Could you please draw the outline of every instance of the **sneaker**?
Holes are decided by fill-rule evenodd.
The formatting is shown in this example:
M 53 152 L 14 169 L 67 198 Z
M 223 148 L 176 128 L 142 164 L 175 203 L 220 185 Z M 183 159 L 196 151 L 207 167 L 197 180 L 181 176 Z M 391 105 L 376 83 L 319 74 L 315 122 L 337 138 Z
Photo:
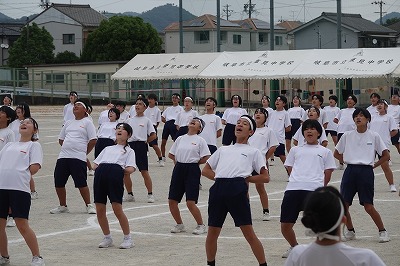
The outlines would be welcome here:
M 291 247 L 285 251 L 282 255 L 282 258 L 288 258 L 289 255 L 293 248 L 294 247 Z
M 135 198 L 134 195 L 128 194 L 123 198 L 124 203 L 125 202 L 135 202 Z
M 269 212 L 264 212 L 263 215 L 262 220 L 265 221 L 270 221 L 271 218 Z
M 113 246 L 113 241 L 111 237 L 104 237 L 102 241 L 99 243 L 98 247 L 101 248 L 107 248 Z
M 384 231 L 380 231 L 379 234 L 379 243 L 383 243 L 391 241 L 390 240 L 389 236 L 387 231 L 386 230 Z
M 390 192 L 397 192 L 396 186 L 393 184 L 389 186 Z
M 124 237 L 123 241 L 119 247 L 121 249 L 129 249 L 135 246 L 134 245 L 132 238 L 126 238 Z
M 274 159 L 270 159 L 269 166 L 273 166 L 275 164 Z
M 32 191 L 34 192 L 31 192 L 31 200 L 39 199 L 38 198 L 38 193 L 36 191 Z
M 356 235 L 354 231 L 350 231 L 346 228 L 345 228 L 343 236 L 344 236 L 343 241 L 347 241 L 354 240 L 356 239 Z
M 89 170 L 88 173 L 89 176 L 94 176 L 94 170 Z
M 160 161 L 159 159 L 158 164 L 160 167 L 164 167 L 165 165 L 165 161 L 161 160 Z
M 31 264 L 31 266 L 45 266 L 45 263 L 43 258 L 38 256 L 33 256 Z
M 162 157 L 162 161 L 165 162 L 166 162 L 166 157 Z
M 50 213 L 53 214 L 68 213 L 69 213 L 69 210 L 67 206 L 59 206 L 55 208 L 50 210 Z
M 152 194 L 148 194 L 147 198 L 147 202 L 150 203 L 154 203 L 155 201 L 154 195 Z
M 186 230 L 183 224 L 176 224 L 171 230 L 170 232 L 173 233 L 177 233 L 186 232 Z
M 388 162 L 389 166 L 392 166 L 392 161 L 390 159 Z
M 338 168 L 339 170 L 343 170 L 344 168 L 344 164 L 342 163 L 340 163 Z
M 192 233 L 196 235 L 204 234 L 207 233 L 207 229 L 205 225 L 204 224 L 202 225 L 197 225 L 195 229 L 194 229 Z
M 0 256 L 0 265 L 9 265 L 10 263 L 10 259 L 8 258 L 6 258 L 2 256 Z
M 13 217 L 8 217 L 6 225 L 6 227 L 15 227 L 16 225 L 14 220 Z
M 202 190 L 202 184 L 199 184 L 199 190 Z
M 91 204 L 87 204 L 86 209 L 88 214 L 96 214 L 96 211 L 95 207 Z

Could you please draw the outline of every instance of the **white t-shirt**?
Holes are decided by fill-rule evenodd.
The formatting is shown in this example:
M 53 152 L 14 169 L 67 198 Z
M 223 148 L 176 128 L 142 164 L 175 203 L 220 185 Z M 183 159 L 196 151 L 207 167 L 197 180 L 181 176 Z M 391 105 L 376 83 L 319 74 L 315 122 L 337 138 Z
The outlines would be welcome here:
M 175 161 L 182 163 L 198 163 L 200 159 L 206 156 L 209 156 L 210 154 L 206 141 L 201 137 L 197 135 L 192 135 L 184 134 L 186 135 L 179 136 L 174 143 L 170 149 L 169 153 L 175 156 Z
M 103 122 L 98 130 L 97 135 L 98 138 L 106 138 L 111 139 L 115 141 L 116 139 L 116 127 L 118 123 L 119 122 L 111 122 L 107 121 L 109 122 Z
M 174 124 L 180 127 L 187 126 L 188 126 L 189 122 L 195 117 L 198 117 L 198 112 L 194 110 L 190 109 L 192 110 L 186 111 L 184 110 L 179 113 L 178 114 Z
M 152 122 L 154 126 L 161 122 L 161 113 L 160 109 L 156 106 L 152 107 L 148 107 L 144 112 L 144 115 L 149 118 Z
M 0 150 L 2 150 L 5 145 L 10 142 L 14 142 L 16 141 L 14 133 L 10 128 L 11 127 L 8 127 L 0 129 Z
M 206 142 L 209 145 L 217 146 L 217 132 L 218 130 L 222 130 L 222 125 L 221 118 L 218 116 L 214 114 L 205 114 L 199 117 L 205 122 L 205 125 L 202 132 L 199 134 Z
M 374 106 L 370 105 L 370 106 L 366 108 L 370 113 L 371 115 L 371 120 L 374 116 L 379 115 L 379 113 L 376 107 L 377 106 Z
M 294 136 L 293 135 L 293 139 L 297 141 L 298 142 L 297 146 L 303 146 L 306 142 L 305 138 L 302 133 L 302 128 L 300 127 L 296 132 Z M 322 133 L 319 139 L 318 138 L 318 142 L 321 146 L 324 141 L 328 141 L 326 135 L 324 128 L 322 126 Z
M 374 166 L 375 156 L 377 152 L 380 156 L 384 150 L 388 150 L 386 146 L 379 134 L 368 129 L 364 133 L 360 133 L 355 130 L 345 132 L 340 139 L 335 148 L 339 153 L 339 154 L 343 154 L 344 163 L 348 164 L 367 165 Z
M 9 128 L 13 131 L 14 135 L 15 141 L 19 141 L 20 140 L 20 136 L 19 129 L 21 124 L 21 120 L 19 120 L 18 118 L 16 119 L 10 124 L 9 124 L 8 128 Z M 1 135 L 0 137 L 1 139 Z
M 230 108 L 227 108 L 224 112 L 222 118 L 222 120 L 225 120 L 226 122 L 227 123 L 235 125 L 237 124 L 237 122 L 242 115 L 247 115 L 247 111 L 245 109 L 238 107 L 234 107 Z
M 107 146 L 109 147 L 104 148 L 100 154 L 98 156 L 93 162 L 98 165 L 102 163 L 116 164 L 120 165 L 123 169 L 130 166 L 134 167 L 136 169 L 137 167 L 135 161 L 136 163 L 135 156 L 135 152 L 128 146 L 120 145 L 116 144 L 118 145 Z
M 166 108 L 162 114 L 162 117 L 164 117 L 166 121 L 175 120 L 176 120 L 177 117 L 179 113 L 183 111 L 183 110 L 182 106 L 178 105 L 176 106 L 171 106 Z
M 269 119 L 271 115 L 274 111 L 271 107 L 266 107 L 268 108 L 263 107 L 266 111 L 267 109 L 268 115 L 268 117 L 265 123 L 265 126 L 268 126 Z
M 332 151 L 320 145 L 313 145 L 305 144 L 302 146 L 298 146 L 292 147 L 286 158 L 284 165 L 292 167 L 292 169 L 286 189 L 287 190 L 300 190 L 313 191 L 319 187 L 324 186 L 324 177 L 325 179 L 324 171 L 328 169 L 336 169 L 336 163 Z
M 320 115 L 318 119 L 318 120 L 322 127 L 324 124 L 329 122 L 326 114 L 324 110 L 325 109 L 319 108 L 320 114 Z M 303 115 L 302 119 L 301 119 L 303 122 L 308 119 L 309 119 L 308 114 L 308 109 Z
M 128 113 L 125 109 L 124 111 L 120 113 L 120 117 L 117 121 L 119 122 L 117 123 L 126 123 L 126 122 L 130 117 L 129 111 Z
M 211 168 L 215 173 L 215 178 L 234 178 L 241 177 L 246 178 L 252 175 L 252 172 L 255 171 L 259 174 L 263 167 L 266 169 L 265 155 L 264 157 L 259 150 L 247 144 L 241 144 L 235 143 L 234 145 L 224 146 L 220 147 L 207 161 L 207 162 Z
M 130 118 L 125 122 L 128 123 L 132 128 L 133 132 L 132 136 L 128 139 L 129 142 L 136 141 L 147 141 L 148 136 L 152 135 L 151 134 L 151 133 L 155 133 L 155 130 L 152 123 L 149 118 L 143 115 L 144 116 L 135 116 Z
M 266 127 L 261 127 L 263 128 L 256 128 L 256 129 L 254 133 L 248 140 L 249 145 L 255 148 L 259 149 L 264 157 L 270 148 L 275 146 L 279 146 L 279 143 L 274 133 L 270 128 Z
M 385 266 L 385 263 L 380 259 L 376 253 L 369 249 L 357 248 L 352 247 L 340 242 L 333 245 L 324 246 L 314 242 L 295 246 L 290 253 L 288 258 L 286 259 L 285 266 L 338 266 L 336 265 L 345 266 Z
M 335 106 L 333 107 L 329 106 L 325 106 L 323 109 L 325 112 L 328 122 L 328 124 L 326 130 L 335 131 L 337 131 L 338 126 L 339 125 L 334 122 L 333 121 L 336 116 L 337 116 L 341 109 Z
M 104 122 L 108 122 L 110 121 L 108 116 L 109 110 L 105 110 L 101 112 L 98 119 L 98 127 L 100 127 Z
M 389 105 L 387 110 L 387 114 L 393 117 L 397 126 L 399 127 L 400 121 L 400 105 Z
M 268 122 L 268 127 L 274 132 L 279 143 L 285 143 L 285 129 L 289 126 L 291 126 L 291 122 L 289 118 L 289 116 L 286 110 L 279 111 L 275 110 L 271 115 Z
M 355 127 L 355 123 L 352 116 L 355 110 L 355 108 L 343 108 L 345 109 L 341 109 L 335 118 L 339 119 L 338 124 L 337 132 L 339 133 L 343 133 L 347 131 L 353 130 L 357 127 Z
M 42 167 L 43 155 L 41 145 L 37 142 L 27 141 L 29 142 L 9 142 L 0 152 L 0 189 L 16 190 L 30 193 L 30 182 L 31 174 L 28 167 L 33 164 L 38 164 Z
M 131 106 L 129 110 L 129 114 L 131 118 L 132 117 L 136 116 L 136 113 L 135 104 Z
M 369 129 L 379 134 L 388 149 L 391 147 L 391 139 L 390 132 L 393 130 L 397 130 L 397 126 L 395 122 L 393 117 L 386 114 L 384 115 L 378 115 L 374 116 L 374 117 L 369 124 Z
M 87 146 L 90 140 L 96 139 L 96 130 L 94 124 L 88 119 L 84 118 L 79 120 L 68 120 L 62 128 L 61 133 L 60 131 L 59 139 L 63 141 L 58 159 L 63 158 L 73 158 L 78 159 L 82 161 L 86 161 Z
M 298 107 L 293 107 L 288 109 L 287 111 L 289 115 L 289 118 L 292 119 L 297 119 L 301 120 L 304 114 L 305 114 L 305 110 L 301 107 L 300 106 Z
M 74 113 L 73 115 L 73 110 L 74 104 L 70 103 L 69 103 L 65 105 L 63 109 L 63 124 L 67 123 L 65 122 L 69 120 L 74 120 L 75 118 Z

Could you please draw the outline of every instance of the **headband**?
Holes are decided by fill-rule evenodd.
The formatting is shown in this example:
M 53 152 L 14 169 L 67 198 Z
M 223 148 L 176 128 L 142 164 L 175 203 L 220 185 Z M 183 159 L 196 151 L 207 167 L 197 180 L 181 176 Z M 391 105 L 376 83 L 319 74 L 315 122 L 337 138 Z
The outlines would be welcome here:
M 198 120 L 200 124 L 200 129 L 201 127 L 200 132 L 201 133 L 202 132 L 205 126 L 205 124 L 204 120 L 198 117 L 194 117 L 193 120 Z
M 242 118 L 248 121 L 250 125 L 250 129 L 254 131 L 253 125 L 253 121 L 248 117 L 246 116 L 242 116 L 239 118 Z
M 81 101 L 78 101 L 74 103 L 77 104 L 81 104 L 87 111 L 87 106 L 82 102 Z
M 184 98 L 184 102 L 186 100 L 191 100 L 189 101 L 193 102 L 193 99 L 190 97 L 188 96 Z

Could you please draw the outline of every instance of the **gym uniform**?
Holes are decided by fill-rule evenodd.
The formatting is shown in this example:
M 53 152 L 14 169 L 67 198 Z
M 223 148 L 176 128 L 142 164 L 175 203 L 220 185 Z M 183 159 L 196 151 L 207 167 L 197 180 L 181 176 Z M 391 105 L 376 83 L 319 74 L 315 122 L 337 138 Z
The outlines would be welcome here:
M 156 106 L 152 107 L 146 107 L 148 108 L 144 111 L 144 115 L 149 118 L 152 122 L 155 130 L 156 135 L 158 135 L 157 129 L 158 124 L 161 122 L 161 113 L 160 109 Z M 148 144 L 151 148 L 154 145 L 158 145 L 158 136 L 155 139 Z
M 268 124 L 268 127 L 274 132 L 277 139 L 280 144 L 277 148 L 274 154 L 274 155 L 278 157 L 278 156 L 285 155 L 285 128 L 291 126 L 291 122 L 290 121 L 289 116 L 286 110 L 279 111 L 275 110 L 270 116 Z
M 298 107 L 294 107 L 290 108 L 287 110 L 292 127 L 290 132 L 285 132 L 285 139 L 291 140 L 292 139 L 294 135 L 301 126 L 301 120 L 305 112 L 305 110 L 300 106 Z
M 98 156 L 105 147 L 110 146 L 115 144 L 116 136 L 116 127 L 118 123 L 119 122 L 111 122 L 107 121 L 109 122 L 103 122 L 99 129 L 98 128 L 97 137 L 98 138 L 95 146 L 94 155 L 96 159 Z
M 338 133 L 338 139 L 339 141 L 344 132 L 348 131 L 355 130 L 355 124 L 352 116 L 355 110 L 354 106 L 353 108 L 344 108 L 339 111 L 335 118 L 339 120 L 338 123 L 337 131 Z
M 299 128 L 295 134 L 294 133 L 293 139 L 297 141 L 298 142 L 297 146 L 302 146 L 307 143 L 306 142 L 305 138 L 302 132 L 302 128 Z M 328 142 L 326 133 L 323 127 L 322 128 L 322 133 L 318 140 L 318 142 L 321 146 L 325 140 L 326 141 Z
M 399 140 L 399 136 L 400 136 L 399 132 L 400 122 L 400 105 L 389 105 L 387 109 L 387 114 L 393 117 L 398 128 L 398 131 L 396 135 L 390 138 L 393 145 L 398 144 Z
M 0 150 L 2 150 L 5 145 L 10 142 L 14 142 L 16 141 L 14 132 L 9 128 L 11 127 L 8 127 L 0 129 Z M 18 121 L 19 123 L 19 120 Z M 19 124 L 20 126 L 20 123 Z M 19 142 L 19 139 L 18 140 Z
M 204 130 L 203 128 L 202 132 L 198 135 L 200 136 L 205 140 L 207 144 L 211 154 L 213 154 L 217 149 L 217 132 L 218 130 L 222 130 L 222 125 L 221 118 L 218 116 L 214 114 L 205 114 L 199 117 L 205 122 Z
M 164 117 L 166 121 L 163 130 L 162 135 L 162 139 L 168 139 L 168 136 L 171 136 L 172 140 L 175 141 L 177 132 L 177 129 L 175 125 L 175 121 L 179 113 L 183 111 L 183 110 L 182 106 L 178 105 L 177 106 L 173 106 L 167 107 L 165 111 L 162 113 L 162 117 Z
M 188 133 L 188 125 L 190 122 L 194 117 L 198 117 L 198 112 L 192 109 L 188 111 L 183 110 L 179 113 L 178 114 L 174 124 L 179 127 L 178 131 L 177 131 L 175 139 L 176 139 L 180 136 L 184 135 Z
M 238 120 L 239 120 L 242 115 L 247 115 L 247 111 L 245 109 L 238 107 L 233 107 L 231 108 L 227 108 L 224 112 L 221 120 L 225 120 L 226 122 L 222 138 L 222 144 L 225 145 L 229 145 L 232 143 L 236 143 L 236 138 L 234 130 Z
M 333 136 L 337 136 L 337 132 L 338 124 L 337 124 L 334 122 L 333 121 L 340 111 L 340 110 L 341 109 L 336 106 L 332 107 L 330 106 L 326 106 L 322 109 L 325 111 L 327 117 L 328 123 L 327 127 L 325 131 L 327 137 L 330 133 L 332 137 Z
M 327 117 L 326 113 L 320 106 L 319 111 L 320 111 L 320 115 L 318 119 L 318 121 L 321 125 L 323 128 L 324 124 L 325 124 L 329 122 L 328 118 Z M 305 120 L 309 119 L 308 114 L 308 109 L 303 115 L 301 120 L 304 122 Z

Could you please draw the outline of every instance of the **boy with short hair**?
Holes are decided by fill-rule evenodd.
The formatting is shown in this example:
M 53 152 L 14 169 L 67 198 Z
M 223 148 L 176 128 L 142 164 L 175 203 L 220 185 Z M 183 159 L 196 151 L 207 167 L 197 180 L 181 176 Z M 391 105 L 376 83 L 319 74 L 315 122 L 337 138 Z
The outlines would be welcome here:
M 152 121 L 156 135 L 156 138 L 150 142 L 149 143 L 148 145 L 153 148 L 158 158 L 158 163 L 160 167 L 164 167 L 165 165 L 164 161 L 162 159 L 161 151 L 158 145 L 158 135 L 157 130 L 158 126 L 161 121 L 161 112 L 157 105 L 157 96 L 152 93 L 147 96 L 147 97 L 149 104 L 148 108 L 145 110 L 144 115 L 150 119 Z
M 117 101 L 115 105 L 115 106 L 120 112 L 120 118 L 118 119 L 118 123 L 123 123 L 127 121 L 130 117 L 130 116 L 129 112 L 125 110 L 126 106 L 126 102 L 124 101 Z
M 217 100 L 212 97 L 208 97 L 205 102 L 205 107 L 206 113 L 200 117 L 205 123 L 205 127 L 199 135 L 204 138 L 207 144 L 211 154 L 213 154 L 217 149 L 217 138 L 221 137 L 222 133 L 222 123 L 220 117 L 214 113 L 214 110 L 217 105 Z
M 324 101 L 324 99 L 321 95 L 317 94 L 316 94 L 312 96 L 312 105 L 320 110 L 320 116 L 318 120 L 323 127 L 326 128 L 327 128 L 328 120 L 325 112 L 322 108 L 322 105 Z M 303 114 L 302 121 L 305 121 L 307 118 L 308 120 L 308 111 L 307 111 Z
M 338 100 L 337 96 L 333 95 L 332 94 L 329 98 L 329 106 L 325 106 L 323 109 L 326 114 L 328 121 L 328 123 L 326 129 L 325 128 L 326 138 L 330 134 L 332 138 L 334 145 L 336 145 L 338 140 L 337 137 L 337 129 L 338 125 L 334 121 L 334 119 L 338 113 L 339 113 L 340 109 L 337 105 Z

